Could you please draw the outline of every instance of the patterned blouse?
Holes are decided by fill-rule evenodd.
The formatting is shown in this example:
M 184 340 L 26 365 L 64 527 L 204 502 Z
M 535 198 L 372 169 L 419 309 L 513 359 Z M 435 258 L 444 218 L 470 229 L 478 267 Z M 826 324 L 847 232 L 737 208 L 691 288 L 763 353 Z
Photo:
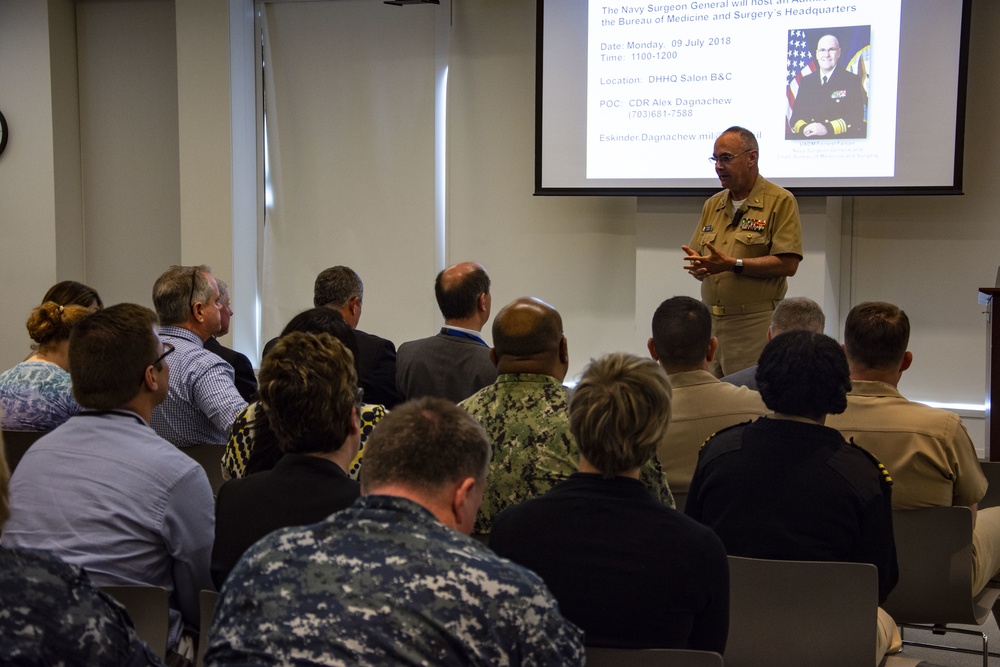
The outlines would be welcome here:
M 0 410 L 2 417 L 0 424 L 4 430 L 33 431 L 48 431 L 54 429 L 82 410 L 73 398 L 70 374 L 56 364 L 40 361 L 25 361 L 0 374 Z
M 260 401 L 250 404 L 238 415 L 232 429 L 222 460 L 224 474 L 229 478 L 239 478 L 244 476 L 256 440 L 254 420 L 260 407 Z M 362 411 L 361 446 L 358 453 L 353 460 L 348 473 L 351 479 L 358 479 L 360 471 L 364 445 L 375 426 L 388 413 L 382 405 L 365 404 Z

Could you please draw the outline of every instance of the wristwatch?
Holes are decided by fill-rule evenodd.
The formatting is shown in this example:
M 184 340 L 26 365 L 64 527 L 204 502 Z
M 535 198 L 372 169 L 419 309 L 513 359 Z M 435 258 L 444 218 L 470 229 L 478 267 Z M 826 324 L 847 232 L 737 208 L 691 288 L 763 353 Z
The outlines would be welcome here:
M 733 270 L 735 274 L 740 274 L 744 271 L 744 266 L 743 259 L 737 259 Z

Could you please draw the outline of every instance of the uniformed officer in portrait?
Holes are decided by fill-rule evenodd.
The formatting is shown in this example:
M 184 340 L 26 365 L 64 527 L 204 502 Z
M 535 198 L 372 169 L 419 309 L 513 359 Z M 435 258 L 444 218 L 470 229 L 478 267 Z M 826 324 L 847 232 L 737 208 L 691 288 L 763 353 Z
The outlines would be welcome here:
M 842 52 L 839 40 L 836 36 L 828 34 L 819 38 L 816 49 L 816 58 L 819 70 L 803 78 L 795 99 L 791 120 L 791 128 L 796 138 L 809 139 L 862 138 L 867 135 L 867 125 L 865 115 L 867 96 L 859 76 L 838 65 Z

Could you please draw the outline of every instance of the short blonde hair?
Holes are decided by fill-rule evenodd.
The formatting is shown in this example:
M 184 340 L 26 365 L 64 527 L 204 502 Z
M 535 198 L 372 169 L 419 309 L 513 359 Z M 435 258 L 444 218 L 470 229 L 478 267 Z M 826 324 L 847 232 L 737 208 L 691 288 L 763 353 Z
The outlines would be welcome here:
M 639 467 L 653 456 L 668 427 L 671 414 L 672 389 L 665 373 L 660 365 L 652 360 L 625 353 L 612 353 L 590 362 L 569 401 L 570 429 L 578 444 L 582 455 L 608 478 Z

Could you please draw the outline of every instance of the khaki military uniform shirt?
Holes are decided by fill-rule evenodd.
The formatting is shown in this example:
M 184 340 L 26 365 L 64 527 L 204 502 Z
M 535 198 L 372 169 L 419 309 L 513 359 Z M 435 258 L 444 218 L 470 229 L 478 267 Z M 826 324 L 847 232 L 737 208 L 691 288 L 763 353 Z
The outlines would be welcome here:
M 960 418 L 951 412 L 908 401 L 891 385 L 881 382 L 852 380 L 853 389 L 848 395 L 848 406 L 844 414 L 828 416 L 826 424 L 875 455 L 888 470 L 893 480 L 892 500 L 894 509 L 912 509 L 934 506 L 968 506 L 979 502 L 986 492 L 987 482 L 982 472 L 974 446 Z
M 699 449 L 706 440 L 721 429 L 754 419 L 769 413 L 758 392 L 721 382 L 706 370 L 673 373 L 669 377 L 673 390 L 670 424 L 663 440 L 657 448 L 657 455 L 668 481 L 668 485 L 673 493 L 687 493 L 697 462 Z
M 787 191 L 759 176 L 742 208 L 745 212 L 736 225 L 732 224 L 733 215 L 731 195 L 728 189 L 721 191 L 706 201 L 698 227 L 689 246 L 703 255 L 708 254 L 706 244 L 711 242 L 717 250 L 736 258 L 753 258 L 771 255 L 792 254 L 802 257 L 801 225 L 796 199 Z M 787 288 L 786 278 L 755 278 L 731 272 L 724 272 L 704 278 L 701 289 L 702 299 L 707 306 L 723 306 L 744 305 L 783 299 Z

